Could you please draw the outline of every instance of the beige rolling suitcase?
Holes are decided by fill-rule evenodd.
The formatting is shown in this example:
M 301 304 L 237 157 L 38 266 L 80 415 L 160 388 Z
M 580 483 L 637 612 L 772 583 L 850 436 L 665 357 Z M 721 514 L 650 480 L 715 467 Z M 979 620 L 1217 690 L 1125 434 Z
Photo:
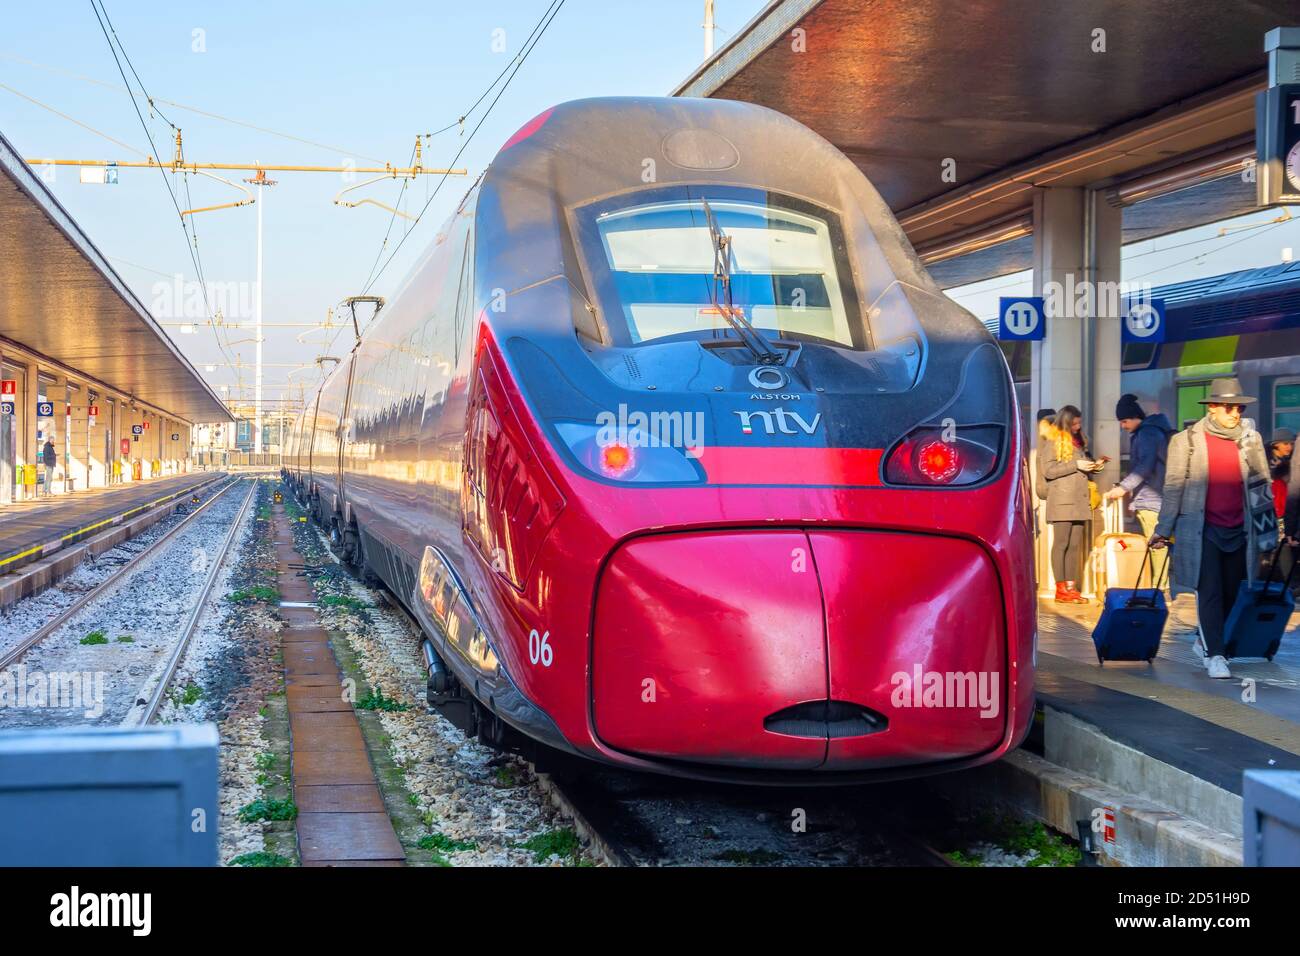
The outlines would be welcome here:
M 1102 504 L 1103 530 L 1096 538 L 1089 556 L 1088 567 L 1091 578 L 1091 591 L 1099 601 L 1104 599 L 1105 592 L 1112 586 L 1134 587 L 1151 588 L 1151 568 L 1145 561 L 1148 546 L 1142 534 L 1124 531 L 1124 501 L 1104 499 Z

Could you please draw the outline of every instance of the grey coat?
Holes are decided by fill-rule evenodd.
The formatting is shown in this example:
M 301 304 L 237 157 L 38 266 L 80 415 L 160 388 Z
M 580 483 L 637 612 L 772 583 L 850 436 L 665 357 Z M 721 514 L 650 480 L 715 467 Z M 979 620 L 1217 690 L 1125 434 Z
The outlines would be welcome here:
M 1163 499 L 1156 531 L 1161 536 L 1174 539 L 1170 569 L 1171 593 L 1194 592 L 1199 580 L 1206 499 L 1208 487 L 1208 454 L 1205 435 L 1205 418 L 1171 437 L 1169 445 Z M 1270 552 L 1277 542 L 1256 540 L 1245 490 L 1247 480 L 1252 473 L 1269 481 L 1269 469 L 1263 443 L 1257 430 L 1243 426 L 1243 434 L 1238 443 L 1243 482 L 1243 504 L 1247 537 L 1246 571 L 1248 580 L 1253 581 L 1261 553 Z
M 1046 517 L 1047 522 L 1066 521 L 1087 521 L 1092 515 L 1088 483 L 1090 475 L 1079 470 L 1076 462 L 1089 458 L 1085 450 L 1072 445 L 1072 458 L 1065 463 L 1056 459 L 1056 445 L 1054 440 L 1040 440 L 1038 451 L 1038 472 L 1047 482 Z

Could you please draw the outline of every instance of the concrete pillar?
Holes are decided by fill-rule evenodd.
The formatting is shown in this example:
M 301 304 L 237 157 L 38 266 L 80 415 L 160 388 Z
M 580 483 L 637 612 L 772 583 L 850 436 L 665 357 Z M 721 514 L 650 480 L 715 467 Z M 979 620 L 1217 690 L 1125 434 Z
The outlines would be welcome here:
M 121 413 L 122 403 L 120 396 L 109 396 L 111 404 L 107 410 L 111 441 L 109 448 L 108 479 L 110 483 L 118 483 L 121 478 L 121 467 L 122 457 L 120 447 L 120 443 L 123 436 L 122 429 L 122 417 Z M 117 467 L 117 473 L 113 474 L 115 463 Z
M 19 447 L 20 464 L 37 465 L 40 447 L 37 439 L 38 421 L 36 411 L 40 388 L 39 381 L 39 369 L 33 362 L 25 366 L 22 401 L 24 406 L 22 432 Z M 26 500 L 35 497 L 38 485 L 22 485 L 22 495 Z
M 90 468 L 90 441 L 91 431 L 88 421 L 88 408 L 89 402 L 86 386 L 71 392 L 71 401 L 69 407 L 69 456 L 65 466 L 65 476 L 71 491 L 85 490 L 89 486 Z
M 101 488 L 107 485 L 106 437 L 108 426 L 106 421 L 107 409 L 104 397 L 90 391 L 87 395 L 87 468 L 88 474 L 86 488 Z M 89 409 L 92 405 L 97 408 L 98 414 L 93 424 L 89 423 Z
M 1095 479 L 1102 493 L 1119 478 L 1120 430 L 1113 413 L 1119 396 L 1121 355 L 1120 298 L 1121 210 L 1109 205 L 1099 193 L 1079 187 L 1038 189 L 1034 201 L 1034 294 L 1046 297 L 1046 339 L 1034 345 L 1031 387 L 1033 409 L 1074 405 L 1081 410 L 1092 456 L 1109 456 L 1111 461 Z M 1037 547 L 1040 584 L 1050 588 L 1050 529 L 1042 528 Z
M 18 405 L 19 395 L 7 396 L 14 400 L 15 414 L 0 419 L 0 506 L 12 502 L 15 479 L 14 470 L 15 450 L 17 439 Z M 4 378 L 4 358 L 3 349 L 0 349 L 0 379 Z

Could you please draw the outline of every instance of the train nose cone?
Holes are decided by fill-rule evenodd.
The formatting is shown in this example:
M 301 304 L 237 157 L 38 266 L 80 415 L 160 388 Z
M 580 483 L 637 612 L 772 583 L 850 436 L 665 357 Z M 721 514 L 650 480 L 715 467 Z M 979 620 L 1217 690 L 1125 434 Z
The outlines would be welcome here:
M 992 561 L 980 546 L 971 541 L 934 535 L 871 531 L 809 531 L 808 536 L 816 561 L 826 609 L 829 697 L 861 704 L 882 715 L 889 725 L 881 733 L 831 738 L 824 770 L 867 769 L 970 757 L 996 748 L 1005 733 L 1007 705 L 1007 641 L 1001 585 Z
M 610 747 L 652 757 L 775 769 L 812 769 L 825 762 L 827 739 L 774 732 L 763 725 L 771 715 L 804 702 L 824 700 L 827 695 L 826 647 L 822 599 L 807 536 L 800 530 L 674 534 L 635 539 L 615 552 L 601 578 L 596 608 L 592 687 L 596 734 Z
M 637 538 L 615 552 L 602 576 L 597 597 L 592 677 L 595 732 L 608 746 L 643 756 L 771 769 L 865 770 L 970 757 L 996 748 L 1004 734 L 1006 634 L 999 580 L 989 556 L 974 542 L 932 535 L 869 531 L 782 530 L 685 533 Z

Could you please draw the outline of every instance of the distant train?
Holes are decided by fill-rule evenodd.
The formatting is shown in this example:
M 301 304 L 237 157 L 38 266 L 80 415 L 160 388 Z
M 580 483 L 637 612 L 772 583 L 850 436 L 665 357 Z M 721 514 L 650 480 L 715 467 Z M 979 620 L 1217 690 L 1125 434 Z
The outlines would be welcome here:
M 1259 396 L 1259 404 L 1249 410 L 1266 441 L 1275 428 L 1286 427 L 1300 433 L 1300 264 L 1296 262 L 1200 278 L 1153 288 L 1148 295 L 1166 301 L 1166 329 L 1163 343 L 1125 343 L 1121 361 L 1121 390 L 1138 394 L 1149 412 L 1159 408 L 1179 429 L 1201 417 L 1209 383 L 1216 376 L 1235 376 L 1249 395 Z M 1024 410 L 1027 399 L 1030 368 L 1029 343 L 1002 343 L 1013 372 Z
M 382 580 L 423 626 L 431 703 L 464 730 L 502 748 L 542 745 L 621 766 L 696 777 L 765 783 L 862 781 L 961 768 L 996 759 L 1023 739 L 1032 715 L 1036 629 L 1029 504 L 1012 379 L 998 346 L 975 318 L 946 298 L 927 276 L 889 210 L 853 163 L 798 122 L 758 106 L 720 100 L 616 98 L 571 102 L 541 113 L 510 138 L 394 297 L 292 426 L 285 476 L 351 565 Z

